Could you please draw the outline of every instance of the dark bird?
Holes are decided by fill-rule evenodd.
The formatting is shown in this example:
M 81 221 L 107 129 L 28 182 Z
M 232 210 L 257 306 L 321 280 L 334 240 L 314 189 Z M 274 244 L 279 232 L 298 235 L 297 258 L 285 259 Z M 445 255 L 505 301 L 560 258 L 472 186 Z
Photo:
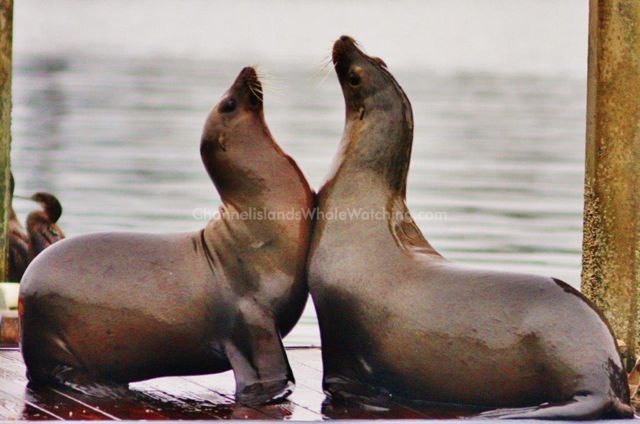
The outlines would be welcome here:
M 8 222 L 9 256 L 9 271 L 8 280 L 14 282 L 19 282 L 30 261 L 29 252 L 29 237 L 24 228 L 18 219 L 12 204 L 15 185 L 13 176 L 11 173 L 10 184 L 10 202 Z
M 37 210 L 30 213 L 27 218 L 26 225 L 30 241 L 30 251 L 29 257 L 31 261 L 41 252 L 52 244 L 66 237 L 60 227 L 56 224 L 62 213 L 62 206 L 56 197 L 50 193 L 40 192 L 32 194 L 31 199 L 40 204 L 43 210 Z

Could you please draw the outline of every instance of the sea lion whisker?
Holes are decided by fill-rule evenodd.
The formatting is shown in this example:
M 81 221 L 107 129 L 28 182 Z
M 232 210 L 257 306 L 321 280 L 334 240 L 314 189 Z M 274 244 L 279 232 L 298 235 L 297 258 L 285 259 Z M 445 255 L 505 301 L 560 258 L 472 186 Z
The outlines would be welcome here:
M 249 88 L 253 95 L 258 98 L 262 103 L 264 99 L 265 88 L 264 85 L 263 85 L 258 82 L 257 84 L 250 85 Z
M 256 92 L 256 88 L 251 84 L 248 84 L 247 87 L 252 94 L 256 97 L 260 98 Z
M 331 74 L 331 71 L 333 71 L 335 72 L 337 64 L 338 63 L 333 63 L 333 61 L 330 62 L 331 68 L 332 69 L 327 68 L 327 70 L 323 78 L 322 82 L 324 82 L 328 76 L 329 75 Z
M 253 67 L 259 82 L 266 85 L 273 85 L 277 83 L 282 82 L 282 79 L 274 75 L 261 65 L 257 65 Z
M 320 61 L 320 67 L 321 69 L 325 69 L 329 67 L 330 64 L 333 64 L 332 57 L 332 53 L 330 52 L 328 52 L 326 56 Z
M 313 81 L 319 81 L 321 84 L 325 80 L 327 76 L 330 72 L 322 67 L 317 67 L 311 74 L 308 78 L 308 80 Z
M 331 59 L 330 58 L 328 63 L 323 64 L 321 68 L 315 73 L 311 76 L 314 78 L 317 76 L 321 76 L 320 80 L 317 82 L 316 86 L 319 86 L 323 84 L 331 73 L 332 70 L 335 70 L 336 64 L 335 65 Z M 330 64 L 331 68 L 328 68 Z
M 284 91 L 280 88 L 275 88 L 271 86 L 267 86 L 263 85 L 259 88 L 259 91 L 266 94 L 267 93 L 274 96 L 275 97 L 281 97 L 283 92 Z
M 265 71 L 262 67 L 254 68 L 257 75 L 257 79 L 251 87 L 255 90 L 258 86 L 261 94 L 268 93 L 276 98 L 281 96 L 283 90 L 278 83 L 282 80 Z
M 335 69 L 335 65 L 332 59 L 332 53 L 331 48 L 319 62 L 317 68 L 313 73 L 309 79 L 314 80 L 320 78 L 316 86 L 323 84 L 329 74 Z

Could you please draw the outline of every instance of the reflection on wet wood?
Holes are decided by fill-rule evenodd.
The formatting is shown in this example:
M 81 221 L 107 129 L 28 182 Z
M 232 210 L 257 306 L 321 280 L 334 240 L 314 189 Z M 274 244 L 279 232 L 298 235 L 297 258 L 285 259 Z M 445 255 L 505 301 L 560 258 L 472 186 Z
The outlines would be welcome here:
M 17 311 L 5 310 L 0 310 L 0 347 L 11 347 L 17 345 L 19 340 L 19 320 Z
M 111 420 L 134 419 L 160 420 L 195 419 L 243 419 L 260 420 L 281 419 L 307 421 L 329 419 L 343 419 L 450 418 L 471 415 L 475 412 L 458 409 L 427 406 L 409 406 L 391 403 L 384 408 L 368 406 L 353 402 L 327 404 L 321 387 L 322 365 L 319 348 L 290 348 L 288 353 L 297 381 L 296 389 L 287 401 L 280 404 L 252 407 L 236 404 L 233 396 L 235 385 L 232 373 L 200 376 L 163 378 L 132 384 L 128 392 L 104 398 L 98 398 L 63 389 L 42 387 L 35 388 L 27 387 L 24 364 L 18 349 L 0 349 L 0 420 Z

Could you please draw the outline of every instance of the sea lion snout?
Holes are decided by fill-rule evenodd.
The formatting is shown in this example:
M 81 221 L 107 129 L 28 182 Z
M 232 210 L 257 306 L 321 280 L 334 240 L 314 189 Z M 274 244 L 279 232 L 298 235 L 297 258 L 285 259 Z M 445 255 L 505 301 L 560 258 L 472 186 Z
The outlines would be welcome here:
M 356 41 L 351 37 L 347 35 L 343 35 L 340 37 L 340 41 L 345 42 L 349 42 L 353 44 L 356 44 Z
M 241 80 L 247 83 L 254 81 L 258 81 L 259 83 L 259 80 L 257 72 L 255 68 L 251 66 L 245 66 L 241 71 L 236 81 Z
M 357 47 L 357 43 L 351 36 L 344 35 L 334 42 L 332 53 L 332 61 L 339 76 L 347 71 L 350 64 L 360 56 L 364 55 Z
M 246 67 L 241 70 L 230 88 L 223 96 L 221 100 L 214 108 L 214 112 L 220 113 L 223 117 L 227 118 L 239 108 L 243 110 L 248 110 L 258 112 L 262 109 L 263 101 L 262 90 L 262 86 L 257 73 L 253 67 Z
M 245 130 L 235 133 L 244 134 L 248 122 L 253 122 L 264 126 L 262 113 L 263 103 L 262 86 L 256 70 L 252 67 L 245 67 L 240 72 L 231 86 L 213 108 L 206 121 L 201 140 L 201 155 L 205 157 L 216 151 L 227 152 L 227 144 L 230 140 L 229 133 L 239 125 L 244 126 Z
M 261 110 L 263 103 L 263 96 L 262 85 L 255 68 L 249 66 L 243 68 L 237 78 L 232 87 L 232 88 L 241 98 L 245 100 L 245 106 L 249 109 L 255 111 Z
M 343 92 L 347 108 L 347 113 L 352 119 L 361 120 L 375 110 L 388 114 L 388 111 L 402 105 L 398 103 L 394 103 L 394 99 L 404 99 L 404 95 L 398 96 L 386 94 L 388 90 L 397 90 L 397 84 L 389 75 L 386 64 L 379 58 L 370 56 L 363 52 L 356 41 L 351 37 L 344 35 L 334 42 L 332 58 L 335 70 Z
M 387 68 L 386 64 L 381 58 L 370 56 L 363 52 L 359 46 L 358 42 L 350 36 L 342 35 L 334 44 L 332 54 L 332 60 L 339 78 L 350 70 L 351 65 L 358 64 L 362 67 L 370 65 L 376 68 Z

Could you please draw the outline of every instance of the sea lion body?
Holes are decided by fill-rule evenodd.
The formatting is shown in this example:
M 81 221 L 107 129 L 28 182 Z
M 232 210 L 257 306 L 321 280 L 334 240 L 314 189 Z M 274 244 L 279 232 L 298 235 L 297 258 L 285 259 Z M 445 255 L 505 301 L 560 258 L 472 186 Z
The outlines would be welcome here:
M 232 298 L 224 299 L 225 288 L 213 279 L 199 234 L 154 235 L 129 233 L 106 233 L 75 237 L 57 244 L 37 258 L 24 279 L 22 297 L 24 331 L 23 350 L 27 364 L 43 364 L 42 373 L 49 373 L 50 346 L 65 346 L 55 359 L 66 366 L 91 370 L 92 375 L 108 377 L 109 382 L 124 383 L 152 378 L 161 374 L 172 375 L 213 372 L 225 369 L 223 350 L 218 343 L 213 348 L 203 341 L 214 339 L 216 334 L 228 334 L 216 327 L 232 320 Z M 30 377 L 39 378 L 39 367 L 31 365 L 29 369 Z M 36 349 L 38 345 L 48 347 L 43 353 Z
M 468 269 L 447 261 L 428 243 L 411 217 L 405 203 L 406 181 L 412 142 L 413 120 L 409 100 L 381 60 L 364 55 L 346 35 L 335 43 L 333 59 L 345 97 L 346 115 L 345 131 L 332 172 L 317 196 L 317 216 L 308 261 L 308 281 L 320 324 L 323 349 L 324 389 L 332 399 L 352 396 L 377 399 L 393 396 L 413 401 L 442 402 L 471 405 L 486 408 L 517 408 L 492 412 L 490 416 L 514 418 L 564 418 L 632 417 L 627 381 L 611 330 L 595 308 L 577 291 L 559 280 L 531 275 Z
M 312 207 L 312 194 L 304 177 L 293 161 L 275 144 L 264 122 L 259 82 L 253 68 L 245 68 L 231 88 L 210 114 L 204 129 L 201 147 L 203 161 L 222 198 L 221 214 L 199 232 L 164 235 L 121 233 L 94 234 L 64 240 L 47 249 L 33 261 L 22 280 L 20 299 L 22 351 L 32 383 L 63 384 L 82 389 L 94 385 L 107 386 L 163 376 L 211 373 L 233 369 L 236 379 L 236 397 L 239 402 L 254 404 L 280 400 L 291 392 L 294 381 L 281 340 L 291 329 L 302 313 L 308 293 L 303 273 L 310 234 L 310 219 L 302 214 L 269 220 L 254 219 L 246 215 L 255 208 L 275 212 L 303 211 Z
M 160 235 L 132 233 L 100 233 L 67 239 L 46 250 L 36 259 L 23 280 L 23 321 L 29 338 L 23 339 L 23 350 L 29 359 L 52 353 L 37 351 L 36 346 L 69 346 L 63 364 L 90 369 L 100 382 L 103 376 L 116 383 L 139 381 L 163 375 L 180 375 L 213 373 L 229 370 L 230 364 L 225 352 L 225 344 L 235 331 L 242 328 L 243 313 L 253 314 L 252 307 L 272 311 L 278 318 L 282 334 L 287 334 L 296 322 L 306 295 L 304 288 L 292 287 L 289 281 L 269 281 L 269 285 L 280 283 L 283 287 L 259 287 L 247 288 L 244 280 L 226 270 L 233 269 L 236 254 L 223 245 L 206 246 L 205 232 L 218 230 L 214 222 L 207 229 L 196 233 Z M 249 341 L 251 334 L 236 334 L 237 342 Z M 243 296 L 254 295 L 261 304 L 255 305 Z M 35 344 L 31 351 L 27 341 Z M 29 295 L 37 289 L 37 296 Z

